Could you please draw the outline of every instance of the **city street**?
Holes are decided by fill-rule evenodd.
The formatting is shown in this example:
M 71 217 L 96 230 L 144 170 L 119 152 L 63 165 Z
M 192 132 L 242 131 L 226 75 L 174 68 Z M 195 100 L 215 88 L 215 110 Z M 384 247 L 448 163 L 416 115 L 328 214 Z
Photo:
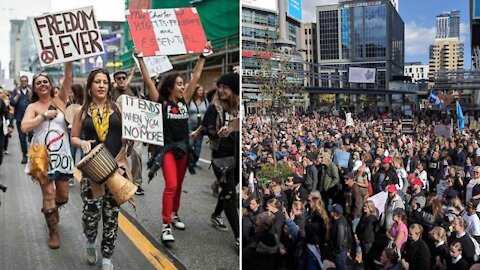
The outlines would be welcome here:
M 136 197 L 136 213 L 131 205 L 124 204 L 119 219 L 119 233 L 112 261 L 116 269 L 239 269 L 238 249 L 235 245 L 233 235 L 229 226 L 229 232 L 220 232 L 213 227 L 210 221 L 210 216 L 215 206 L 216 200 L 210 188 L 214 178 L 212 171 L 208 169 L 209 164 L 205 163 L 209 159 L 210 151 L 205 144 L 201 164 L 202 168 L 193 176 L 187 173 L 184 183 L 180 215 L 186 226 L 186 231 L 174 230 L 175 242 L 172 247 L 167 248 L 160 241 L 162 221 L 160 217 L 163 182 L 161 173 L 149 184 L 147 184 L 147 171 L 143 170 L 145 195 Z M 94 268 L 85 263 L 85 238 L 81 226 L 82 204 L 77 181 L 71 190 L 69 203 L 60 212 L 60 222 L 59 226 L 61 246 L 58 250 L 51 250 L 47 247 L 48 231 L 41 209 L 41 194 L 39 186 L 31 181 L 24 171 L 24 165 L 20 164 L 21 157 L 18 136 L 15 131 L 9 146 L 9 152 L 0 168 L 0 183 L 8 187 L 7 192 L 0 194 L 1 205 L 0 210 L 0 269 L 99 269 L 101 265 L 100 259 Z M 97 239 L 97 251 L 100 253 L 101 227 Z M 143 164 L 147 161 L 145 148 Z

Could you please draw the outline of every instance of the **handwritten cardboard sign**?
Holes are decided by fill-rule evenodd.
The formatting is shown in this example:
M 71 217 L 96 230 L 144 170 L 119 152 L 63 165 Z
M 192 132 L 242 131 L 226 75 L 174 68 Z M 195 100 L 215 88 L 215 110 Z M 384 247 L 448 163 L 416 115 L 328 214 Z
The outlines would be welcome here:
M 334 153 L 334 157 L 333 162 L 337 165 L 344 168 L 348 168 L 348 164 L 350 157 L 350 153 L 348 152 L 342 151 L 338 149 L 336 149 Z
M 144 57 L 143 59 L 146 67 L 150 76 L 155 76 L 163 73 L 173 69 L 173 67 L 167 56 L 153 56 L 149 57 Z M 138 61 L 135 56 L 133 58 L 139 68 L 139 64 Z
M 167 55 L 174 55 L 204 52 L 205 45 L 207 40 L 196 8 L 177 8 L 173 9 L 152 9 L 126 10 L 126 16 L 134 45 L 144 56 Z
M 132 140 L 145 142 L 151 144 L 159 145 L 163 146 L 164 142 L 163 129 L 162 106 L 161 104 L 154 102 L 125 95 L 122 95 L 122 138 Z
M 97 55 L 104 53 L 104 48 L 97 21 L 94 13 L 93 6 L 88 7 L 43 15 L 29 18 L 39 57 L 41 66 L 45 66 L 62 63 Z

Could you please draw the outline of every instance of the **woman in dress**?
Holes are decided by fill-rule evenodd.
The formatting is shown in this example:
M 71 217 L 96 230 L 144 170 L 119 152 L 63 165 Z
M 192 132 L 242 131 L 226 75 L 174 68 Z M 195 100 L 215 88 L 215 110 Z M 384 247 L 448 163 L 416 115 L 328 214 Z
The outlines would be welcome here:
M 23 133 L 35 132 L 31 143 L 36 144 L 46 145 L 49 159 L 48 174 L 48 179 L 37 175 L 35 180 L 40 183 L 43 197 L 43 211 L 49 230 L 49 241 L 48 246 L 52 249 L 60 248 L 60 242 L 58 234 L 58 225 L 59 219 L 58 208 L 68 202 L 69 192 L 69 184 L 68 180 L 72 177 L 73 169 L 73 160 L 70 151 L 70 145 L 67 126 L 65 120 L 64 111 L 66 106 L 67 96 L 67 92 L 71 87 L 73 70 L 72 63 L 65 63 L 65 79 L 63 85 L 57 95 L 55 95 L 51 79 L 47 74 L 36 74 L 33 78 L 33 90 L 31 103 L 27 108 L 23 119 L 21 123 L 21 129 Z

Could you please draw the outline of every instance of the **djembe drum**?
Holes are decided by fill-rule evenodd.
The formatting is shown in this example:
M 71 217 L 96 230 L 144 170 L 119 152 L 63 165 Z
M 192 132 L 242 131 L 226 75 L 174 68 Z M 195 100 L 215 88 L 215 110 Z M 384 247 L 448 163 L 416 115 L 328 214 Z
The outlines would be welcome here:
M 132 183 L 117 172 L 118 166 L 117 162 L 107 149 L 104 144 L 100 144 L 95 147 L 78 163 L 77 168 L 80 170 L 92 180 L 99 184 L 106 184 L 118 205 L 120 205 L 130 199 L 137 190 L 137 186 Z

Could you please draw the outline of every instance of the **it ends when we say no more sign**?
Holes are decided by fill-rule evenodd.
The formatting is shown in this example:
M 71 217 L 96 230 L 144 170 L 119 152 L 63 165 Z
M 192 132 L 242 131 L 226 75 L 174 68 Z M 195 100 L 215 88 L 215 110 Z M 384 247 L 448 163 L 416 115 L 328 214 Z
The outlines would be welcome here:
M 104 48 L 97 21 L 94 13 L 93 6 L 48 14 L 29 18 L 39 57 L 41 66 L 45 66 L 72 61 L 92 56 L 99 55 L 104 53 Z
M 126 95 L 121 95 L 122 101 L 121 100 L 122 111 L 122 138 L 137 141 L 164 146 L 162 109 L 162 104 L 146 100 L 137 98 Z

